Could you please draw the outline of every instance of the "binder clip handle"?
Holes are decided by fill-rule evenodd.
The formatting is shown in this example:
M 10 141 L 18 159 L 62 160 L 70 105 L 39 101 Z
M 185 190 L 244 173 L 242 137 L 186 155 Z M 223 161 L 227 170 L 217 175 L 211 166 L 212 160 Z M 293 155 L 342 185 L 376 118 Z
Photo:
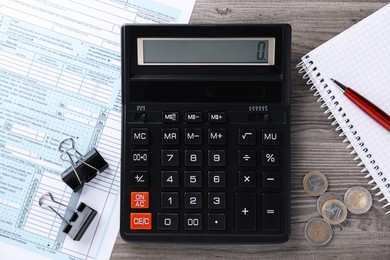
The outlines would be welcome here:
M 50 192 L 45 192 L 39 199 L 39 205 L 44 208 L 50 209 L 62 219 L 67 224 L 63 230 L 63 232 L 69 235 L 73 240 L 78 241 L 80 240 L 97 214 L 97 211 L 93 209 L 87 205 L 85 203 L 81 202 L 76 209 L 71 208 L 74 212 L 71 217 L 67 220 L 56 210 L 50 205 L 43 202 L 46 197 L 49 197 L 51 201 L 62 206 L 69 208 L 68 206 L 61 203 L 55 200 L 53 196 Z
M 61 160 L 70 163 L 70 167 L 61 174 L 61 177 L 65 183 L 73 189 L 74 193 L 81 189 L 85 182 L 88 182 L 92 179 L 99 173 L 103 171 L 108 168 L 108 164 L 98 152 L 95 148 L 94 148 L 84 156 L 75 148 L 75 141 L 71 138 L 66 138 L 59 143 L 58 150 L 62 153 L 60 157 Z

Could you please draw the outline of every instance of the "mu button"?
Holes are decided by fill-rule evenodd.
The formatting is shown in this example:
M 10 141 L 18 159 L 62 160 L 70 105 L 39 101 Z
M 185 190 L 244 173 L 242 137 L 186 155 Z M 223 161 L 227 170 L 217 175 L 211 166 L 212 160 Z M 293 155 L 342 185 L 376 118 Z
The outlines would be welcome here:
M 152 228 L 152 214 L 150 213 L 131 213 L 130 216 L 130 229 L 133 230 L 151 230 Z

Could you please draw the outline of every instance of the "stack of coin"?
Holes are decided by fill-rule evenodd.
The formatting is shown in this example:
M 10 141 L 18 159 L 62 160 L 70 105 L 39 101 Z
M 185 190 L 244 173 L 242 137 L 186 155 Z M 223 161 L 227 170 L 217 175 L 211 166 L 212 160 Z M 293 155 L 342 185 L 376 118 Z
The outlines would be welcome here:
M 328 181 L 325 175 L 319 171 L 310 171 L 305 176 L 303 180 L 303 187 L 306 193 L 311 196 L 319 196 L 317 203 L 317 210 L 322 217 L 323 218 L 313 218 L 309 220 L 305 226 L 305 237 L 308 242 L 316 246 L 321 246 L 326 244 L 331 240 L 333 233 L 332 225 L 339 225 L 346 219 L 348 211 L 354 214 L 362 214 L 368 211 L 372 204 L 372 197 L 368 190 L 359 186 L 355 186 L 347 190 L 343 199 L 339 194 L 331 191 L 327 192 L 326 191 L 328 187 Z

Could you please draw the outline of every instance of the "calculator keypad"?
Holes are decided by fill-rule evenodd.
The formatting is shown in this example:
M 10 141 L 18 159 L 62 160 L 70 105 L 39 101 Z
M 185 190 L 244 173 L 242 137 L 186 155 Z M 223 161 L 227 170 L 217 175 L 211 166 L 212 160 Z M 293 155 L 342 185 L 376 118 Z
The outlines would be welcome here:
M 273 234 L 281 230 L 282 215 L 281 210 L 282 183 L 285 179 L 280 166 L 284 164 L 283 153 L 280 147 L 285 141 L 281 137 L 280 125 L 234 123 L 227 112 L 219 111 L 214 112 L 180 111 L 162 112 L 160 120 L 145 122 L 131 127 L 131 141 L 130 154 L 131 170 L 128 175 L 130 189 L 130 230 L 134 232 L 153 232 L 192 233 L 213 232 L 221 234 L 247 234 L 256 233 Z M 148 114 L 144 112 L 144 118 L 153 118 Z

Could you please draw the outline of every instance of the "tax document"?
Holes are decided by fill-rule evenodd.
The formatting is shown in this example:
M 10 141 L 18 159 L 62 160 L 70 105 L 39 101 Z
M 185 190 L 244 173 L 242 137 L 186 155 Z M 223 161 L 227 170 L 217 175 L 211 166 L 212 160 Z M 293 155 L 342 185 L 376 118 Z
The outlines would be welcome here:
M 119 228 L 119 196 L 120 174 L 121 120 L 120 26 L 125 23 L 188 23 L 195 1 L 153 0 L 1 0 L 0 5 L 0 259 L 30 259 L 109 259 Z M 58 145 L 64 138 L 72 138 L 76 149 L 83 155 L 95 147 L 110 166 L 99 174 L 76 193 L 63 182 L 60 176 L 71 164 L 62 160 Z M 81 201 L 98 212 L 80 241 L 73 241 L 63 230 L 66 224 L 54 211 L 39 206 L 38 200 L 45 192 L 50 192 L 55 200 L 63 204 L 52 208 L 67 220 Z

